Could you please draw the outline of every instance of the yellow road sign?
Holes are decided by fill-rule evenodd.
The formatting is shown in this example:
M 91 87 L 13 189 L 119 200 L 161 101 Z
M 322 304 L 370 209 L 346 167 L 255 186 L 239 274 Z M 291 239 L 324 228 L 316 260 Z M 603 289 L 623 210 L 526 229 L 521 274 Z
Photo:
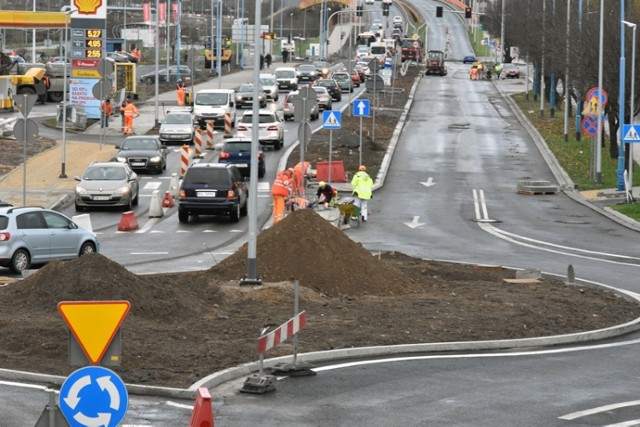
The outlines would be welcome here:
M 416 33 L 417 34 L 413 34 L 412 38 L 414 39 L 412 40 L 419 40 L 419 38 L 420 38 L 418 34 Z
M 99 364 L 130 308 L 130 303 L 126 301 L 68 301 L 58 303 L 58 309 L 69 328 L 87 357 L 92 364 Z

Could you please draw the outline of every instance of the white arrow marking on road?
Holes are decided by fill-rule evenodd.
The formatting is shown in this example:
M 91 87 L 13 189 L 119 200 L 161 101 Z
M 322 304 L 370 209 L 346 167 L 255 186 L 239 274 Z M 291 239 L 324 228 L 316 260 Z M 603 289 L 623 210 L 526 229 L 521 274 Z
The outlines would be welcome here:
M 436 184 L 433 181 L 433 177 L 429 177 L 427 181 L 425 182 L 419 182 L 426 187 L 430 187 Z
M 357 105 L 357 110 L 358 108 L 359 114 L 360 116 L 364 115 L 365 105 L 365 103 L 361 101 L 359 101 Z
M 120 405 L 120 396 L 116 387 L 111 380 L 111 376 L 104 376 L 97 379 L 97 383 L 98 383 L 102 391 L 107 391 L 110 397 L 111 402 L 109 407 L 114 410 L 118 410 Z
M 98 427 L 109 426 L 110 424 L 111 415 L 108 413 L 98 413 L 98 416 L 94 418 L 86 416 L 82 412 L 78 412 L 73 418 L 79 423 L 85 426 L 90 427 Z
M 408 223 L 410 222 L 404 223 L 411 228 L 415 229 L 416 228 L 425 225 L 425 223 L 422 223 L 418 222 L 420 217 L 418 216 L 414 216 L 412 220 L 412 222 Z
M 89 375 L 85 375 L 77 380 L 72 386 L 69 390 L 69 395 L 64 398 L 65 403 L 72 409 L 76 409 L 75 408 L 79 402 L 80 398 L 78 396 L 81 390 L 86 386 L 91 385 L 91 378 Z

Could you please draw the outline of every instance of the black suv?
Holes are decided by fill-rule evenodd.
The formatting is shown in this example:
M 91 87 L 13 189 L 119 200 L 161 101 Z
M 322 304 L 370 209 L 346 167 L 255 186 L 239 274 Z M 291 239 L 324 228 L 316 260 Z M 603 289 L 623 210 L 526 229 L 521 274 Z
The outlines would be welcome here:
M 239 170 L 234 165 L 215 163 L 197 163 L 188 168 L 181 185 L 178 203 L 178 214 L 179 222 L 187 223 L 190 215 L 228 215 L 232 222 L 238 222 L 241 216 L 247 214 L 248 202 L 248 185 L 243 179 Z

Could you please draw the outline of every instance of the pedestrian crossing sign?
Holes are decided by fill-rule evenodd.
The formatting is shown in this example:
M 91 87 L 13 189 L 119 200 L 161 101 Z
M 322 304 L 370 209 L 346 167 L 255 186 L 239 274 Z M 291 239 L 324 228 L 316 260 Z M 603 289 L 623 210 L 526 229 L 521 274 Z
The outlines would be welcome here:
M 341 129 L 341 111 L 328 110 L 323 112 L 323 129 Z
M 640 125 L 625 124 L 623 128 L 623 143 L 640 143 L 640 133 L 639 131 Z

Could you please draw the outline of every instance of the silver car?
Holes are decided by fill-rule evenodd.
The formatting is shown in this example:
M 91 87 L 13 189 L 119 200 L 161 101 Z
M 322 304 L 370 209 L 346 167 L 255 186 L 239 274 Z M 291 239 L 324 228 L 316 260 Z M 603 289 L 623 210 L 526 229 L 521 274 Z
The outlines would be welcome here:
M 259 112 L 258 126 L 259 128 L 259 141 L 260 145 L 271 145 L 276 150 L 280 150 L 284 144 L 284 129 L 282 112 L 278 111 L 273 111 L 262 109 Z M 250 109 L 244 113 L 237 127 L 237 137 L 240 138 L 250 139 L 252 137 L 253 113 Z
M 275 76 L 271 74 L 260 74 L 259 80 L 260 84 L 263 88 L 268 100 L 273 100 L 271 101 L 277 102 L 279 98 L 279 91 L 278 84 L 277 80 Z
M 75 177 L 75 180 L 80 182 L 76 185 L 75 194 L 75 205 L 76 211 L 81 211 L 88 208 L 97 207 L 120 207 L 126 210 L 131 210 L 133 206 L 138 204 L 139 192 L 138 176 L 127 163 L 109 162 L 94 163 L 89 166 L 82 177 Z
M 160 140 L 162 144 L 187 144 L 192 145 L 193 143 L 195 131 L 195 121 L 192 113 L 187 111 L 169 111 L 163 120 L 159 132 Z
M 99 244 L 95 233 L 79 226 L 65 215 L 52 210 L 34 207 L 10 207 L 0 207 L 0 266 L 7 267 L 15 273 L 20 273 L 34 265 L 41 264 L 55 260 L 61 260 L 72 259 L 90 253 L 98 251 Z

